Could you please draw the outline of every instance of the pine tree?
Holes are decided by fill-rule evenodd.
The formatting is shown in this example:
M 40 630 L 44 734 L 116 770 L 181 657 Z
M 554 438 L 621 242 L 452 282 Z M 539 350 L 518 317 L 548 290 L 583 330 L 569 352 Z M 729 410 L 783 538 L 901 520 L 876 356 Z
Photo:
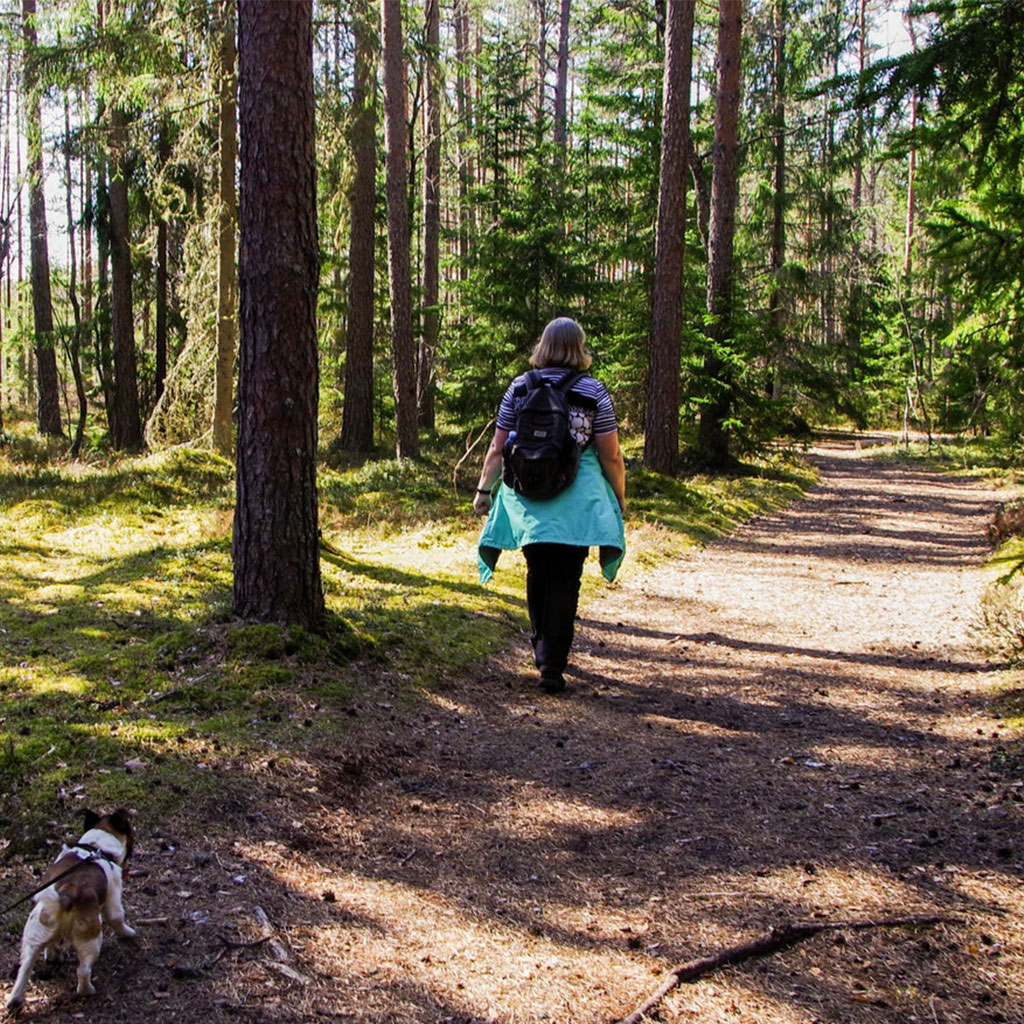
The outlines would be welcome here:
M 426 134 L 423 185 L 423 239 L 421 336 L 418 365 L 418 424 L 431 430 L 435 424 L 435 364 L 441 323 L 439 299 L 441 208 L 441 100 L 442 92 L 439 44 L 440 21 L 439 0 L 425 0 L 425 53 L 424 57 L 425 91 L 424 122 Z
M 116 105 L 110 109 L 109 128 L 110 147 L 114 156 L 114 167 L 109 183 L 110 240 L 111 252 L 111 320 L 114 380 L 111 416 L 111 441 L 116 450 L 137 450 L 143 446 L 142 423 L 140 415 L 135 341 L 129 197 L 130 160 L 126 113 L 120 106 Z
M 660 176 L 646 409 L 644 464 L 663 474 L 676 472 L 679 450 L 679 389 L 683 320 L 683 264 L 686 223 L 686 198 L 687 152 L 689 148 L 689 102 L 695 3 L 691 0 L 678 0 L 667 5 Z
M 43 153 L 39 83 L 36 68 L 36 0 L 22 0 L 22 26 L 25 48 L 24 71 L 24 90 L 26 98 L 26 121 L 28 152 L 32 298 L 35 334 L 35 349 L 38 390 L 38 428 L 41 433 L 56 436 L 63 436 L 59 399 L 59 385 L 57 372 L 47 233 Z
M 739 113 L 742 4 L 737 0 L 719 0 L 719 14 L 711 218 L 707 283 L 707 304 L 710 348 L 704 357 L 704 375 L 712 391 L 701 410 L 696 448 L 697 459 L 707 467 L 717 469 L 729 468 L 733 460 L 729 445 L 728 422 L 733 406 L 733 370 L 729 362 L 728 349 L 732 339 L 735 311 L 733 306 L 735 277 L 734 246 L 738 175 L 738 117 Z
M 241 189 L 240 307 L 241 311 L 237 491 L 233 544 L 235 613 L 246 619 L 316 625 L 323 616 L 324 600 L 320 572 L 316 476 L 318 385 L 316 303 L 319 271 L 316 206 L 312 45 L 312 0 L 241 0 L 239 7 L 239 102 Z
M 418 457 L 416 385 L 416 355 L 413 338 L 412 316 L 410 236 L 408 206 L 408 171 L 406 162 L 408 149 L 406 79 L 403 49 L 402 12 L 400 2 L 381 0 L 381 32 L 384 68 L 385 132 L 386 140 L 386 186 L 388 221 L 388 257 L 396 431 L 396 457 L 401 459 Z
M 224 455 L 233 454 L 232 436 L 236 327 L 238 312 L 236 254 L 237 205 L 235 187 L 237 145 L 236 140 L 236 29 L 234 13 L 234 0 L 220 0 L 219 51 L 218 71 L 219 97 L 218 277 L 215 390 L 212 436 L 214 449 Z
M 353 451 L 369 451 L 373 445 L 373 375 L 376 173 L 377 156 L 376 133 L 376 84 L 373 33 L 369 0 L 354 0 L 353 23 L 355 58 L 351 119 L 349 135 L 354 167 L 348 198 L 350 227 L 349 250 L 348 310 L 341 447 Z

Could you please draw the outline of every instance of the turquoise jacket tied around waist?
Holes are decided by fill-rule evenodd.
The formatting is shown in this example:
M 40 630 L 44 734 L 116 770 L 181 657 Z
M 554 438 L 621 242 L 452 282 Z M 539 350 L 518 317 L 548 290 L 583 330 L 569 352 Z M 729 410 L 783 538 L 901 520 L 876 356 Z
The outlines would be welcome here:
M 572 485 L 553 499 L 533 500 L 522 497 L 504 483 L 500 485 L 478 543 L 478 563 L 480 582 L 487 583 L 493 575 L 501 550 L 514 550 L 533 543 L 555 543 L 598 548 L 602 573 L 608 581 L 614 580 L 625 553 L 624 524 L 614 493 L 602 473 L 596 451 L 590 445 L 583 451 L 576 479 Z

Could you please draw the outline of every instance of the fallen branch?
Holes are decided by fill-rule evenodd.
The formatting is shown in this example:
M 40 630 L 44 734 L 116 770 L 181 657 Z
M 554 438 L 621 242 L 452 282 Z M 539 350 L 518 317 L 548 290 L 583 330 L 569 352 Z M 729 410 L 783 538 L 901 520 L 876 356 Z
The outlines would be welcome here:
M 778 926 L 753 940 L 723 950 L 716 954 L 680 964 L 668 973 L 655 991 L 627 1016 L 616 1024 L 638 1024 L 670 992 L 682 983 L 694 981 L 718 969 L 783 950 L 825 931 L 860 930 L 887 927 L 921 927 L 954 922 L 959 919 L 941 916 L 912 915 L 901 917 L 881 918 L 862 921 L 800 922 Z
M 265 934 L 258 942 L 265 942 L 274 959 L 280 963 L 291 959 L 290 953 L 285 947 L 274 935 L 276 929 L 272 926 L 264 909 L 256 904 L 252 911 L 252 916 Z
M 253 949 L 272 941 L 272 936 L 268 935 L 253 941 L 243 942 L 238 942 L 230 940 L 223 936 L 218 936 L 218 940 L 224 951 L 242 949 Z

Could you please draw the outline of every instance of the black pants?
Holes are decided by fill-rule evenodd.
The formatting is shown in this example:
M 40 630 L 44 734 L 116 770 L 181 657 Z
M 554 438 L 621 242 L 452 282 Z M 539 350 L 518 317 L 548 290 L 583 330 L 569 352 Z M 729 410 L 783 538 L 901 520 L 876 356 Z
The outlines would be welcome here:
M 532 631 L 532 640 L 537 668 L 545 675 L 558 676 L 566 667 L 574 633 L 574 627 L 583 565 L 588 553 L 587 547 L 547 543 L 525 545 L 522 550 L 527 563 L 527 599 Z

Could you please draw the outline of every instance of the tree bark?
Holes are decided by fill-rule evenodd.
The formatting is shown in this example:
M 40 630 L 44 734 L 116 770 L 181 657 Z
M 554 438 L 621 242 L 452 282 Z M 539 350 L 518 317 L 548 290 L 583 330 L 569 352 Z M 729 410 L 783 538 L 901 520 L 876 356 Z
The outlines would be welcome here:
M 84 438 L 87 419 L 88 403 L 80 357 L 82 336 L 85 329 L 78 294 L 76 240 L 75 223 L 73 211 L 73 185 L 71 169 L 70 122 L 70 104 L 66 94 L 64 100 L 65 153 L 64 161 L 65 187 L 65 206 L 67 219 L 69 267 L 69 297 L 73 314 L 73 326 L 65 350 L 75 383 L 78 412 L 72 443 L 69 452 L 72 458 L 77 458 L 80 453 Z
M 904 243 L 902 272 L 909 289 L 909 283 L 913 262 L 913 248 L 915 229 L 916 199 L 916 170 L 917 152 L 916 147 L 911 146 L 908 157 Z M 911 109 L 910 118 L 912 131 L 916 128 L 917 120 L 917 90 L 911 90 Z
M 456 83 L 456 115 L 457 119 L 456 142 L 458 173 L 458 226 L 459 280 L 464 281 L 468 278 L 471 248 L 475 234 L 475 210 L 470 198 L 470 189 L 476 178 L 475 164 L 469 143 L 473 130 L 473 89 L 470 22 L 468 10 L 468 0 L 454 0 L 453 12 L 457 70 Z
M 865 126 L 863 109 L 859 105 L 856 114 L 855 141 L 855 154 L 853 170 L 852 207 L 855 213 L 860 210 L 862 201 Z M 858 0 L 858 73 L 862 75 L 866 66 L 867 25 L 867 0 Z
M 376 169 L 377 165 L 376 125 L 377 120 L 374 33 L 368 0 L 356 0 L 353 11 L 353 28 L 355 39 L 355 62 L 350 139 L 355 169 L 349 192 L 350 221 L 348 302 L 343 414 L 341 444 L 347 450 L 368 452 L 373 446 L 373 385 Z
M 114 157 L 114 170 L 109 186 L 111 262 L 111 320 L 114 373 L 112 431 L 112 445 L 117 450 L 139 450 L 143 444 L 142 427 L 139 404 L 133 310 L 128 185 L 128 137 L 124 111 L 115 105 L 110 114 L 110 142 Z
M 320 569 L 316 475 L 318 384 L 316 309 L 319 270 L 317 237 L 312 46 L 312 0 L 241 0 L 239 7 L 239 111 L 241 175 L 240 260 L 240 360 L 238 393 L 237 494 L 233 540 L 234 610 L 241 618 L 315 626 L 325 611 Z
M 785 58 L 786 36 L 786 0 L 774 0 L 773 150 L 772 213 L 772 230 L 769 266 L 772 283 L 769 301 L 769 328 L 772 356 L 770 396 L 775 399 L 781 398 L 782 390 L 781 364 L 785 349 L 783 322 L 782 293 L 780 279 L 785 260 L 786 159 Z
M 13 63 L 13 48 L 8 48 L 4 77 L 3 114 L 3 126 L 4 137 L 2 170 L 0 168 L 0 211 L 3 215 L 0 225 L 0 271 L 6 279 L 7 306 L 10 307 L 11 252 L 10 216 L 12 207 L 10 200 L 10 130 L 11 94 Z M 3 384 L 6 374 L 3 339 L 4 329 L 3 317 L 5 311 L 0 309 L 0 433 L 3 433 L 3 411 L 4 397 Z
M 156 248 L 155 287 L 154 303 L 155 307 L 155 361 L 154 406 L 163 394 L 167 374 L 168 352 L 168 236 L 167 210 L 160 210 L 157 225 Z M 160 166 L 165 167 L 170 155 L 166 123 L 161 123 L 158 143 Z
M 543 139 L 546 77 L 548 68 L 547 55 L 548 20 L 547 0 L 532 0 L 532 4 L 536 10 L 538 18 L 538 27 L 536 48 L 537 68 L 535 111 L 534 126 L 535 142 L 539 145 Z
M 568 144 L 568 79 L 571 0 L 561 0 L 554 106 L 553 138 L 556 148 L 556 159 L 561 167 L 565 166 Z M 690 0 L 684 0 L 687 5 Z
M 441 206 L 441 92 L 439 50 L 440 26 L 439 0 L 426 0 L 426 26 L 425 98 L 424 117 L 426 134 L 423 191 L 423 241 L 421 339 L 418 366 L 418 422 L 420 427 L 432 430 L 435 425 L 435 376 L 436 354 L 440 331 L 439 287 Z
M 236 26 L 234 14 L 234 0 L 222 0 L 219 55 L 219 122 L 218 301 L 216 341 L 215 392 L 212 428 L 213 449 L 225 456 L 232 454 L 236 327 L 238 312 L 237 248 L 236 241 L 238 215 L 235 182 L 237 114 L 236 85 Z
M 114 376 L 110 326 L 110 254 L 109 189 L 107 181 L 107 162 L 102 152 L 98 160 L 97 169 L 95 225 L 97 234 L 97 278 L 95 315 L 92 321 L 96 372 L 99 378 L 108 428 L 110 436 L 114 437 L 116 408 L 114 397 Z
M 710 225 L 711 194 L 710 185 L 703 158 L 696 151 L 691 137 L 688 144 L 686 157 L 694 187 L 697 210 L 697 226 L 702 245 L 706 251 L 709 245 Z
M 849 372 L 861 362 L 862 315 L 864 288 L 862 281 L 862 251 L 860 213 L 862 207 L 865 128 L 864 110 L 858 107 L 856 114 L 855 133 L 855 145 L 851 199 L 851 208 L 853 215 L 853 232 L 852 264 L 848 296 L 847 319 L 845 334 L 846 361 Z M 867 44 L 867 0 L 858 0 L 857 32 L 858 44 L 858 73 L 862 75 L 866 66 Z
M 384 68 L 386 157 L 386 187 L 388 234 L 388 258 L 396 432 L 396 456 L 399 460 L 418 457 L 418 441 L 416 395 L 416 358 L 412 329 L 411 273 L 407 159 L 408 145 L 406 79 L 403 55 L 401 4 L 395 0 L 381 0 L 381 28 Z
M 683 320 L 683 273 L 686 225 L 687 165 L 686 155 L 689 147 L 689 106 L 695 0 L 676 0 L 668 5 L 666 16 L 661 157 L 647 391 L 644 460 L 649 469 L 668 474 L 675 473 L 678 460 L 680 362 Z
M 47 233 L 40 96 L 35 68 L 35 50 L 37 41 L 35 0 L 22 0 L 23 36 L 26 50 L 23 71 L 26 102 L 26 133 L 28 153 L 31 284 L 34 324 L 37 383 L 37 424 L 41 434 L 62 437 L 63 431 L 59 400 L 59 386 L 56 361 Z
M 354 451 L 369 451 L 373 446 L 373 363 L 374 329 L 375 213 L 377 152 L 376 139 L 376 81 L 374 55 L 374 34 L 368 0 L 356 0 L 353 12 L 353 28 L 355 39 L 355 64 L 350 139 L 355 169 L 349 192 L 350 220 L 348 300 L 343 416 L 341 438 L 342 448 Z
M 696 453 L 699 461 L 709 468 L 727 468 L 732 462 L 726 425 L 733 404 L 733 384 L 729 367 L 720 353 L 732 336 L 732 311 L 734 283 L 734 246 L 738 167 L 738 121 L 740 82 L 742 4 L 737 0 L 719 0 L 716 97 L 713 154 L 712 196 L 706 305 L 710 320 L 709 335 L 711 346 L 704 360 L 704 377 L 711 389 L 709 399 L 702 409 L 699 421 Z

